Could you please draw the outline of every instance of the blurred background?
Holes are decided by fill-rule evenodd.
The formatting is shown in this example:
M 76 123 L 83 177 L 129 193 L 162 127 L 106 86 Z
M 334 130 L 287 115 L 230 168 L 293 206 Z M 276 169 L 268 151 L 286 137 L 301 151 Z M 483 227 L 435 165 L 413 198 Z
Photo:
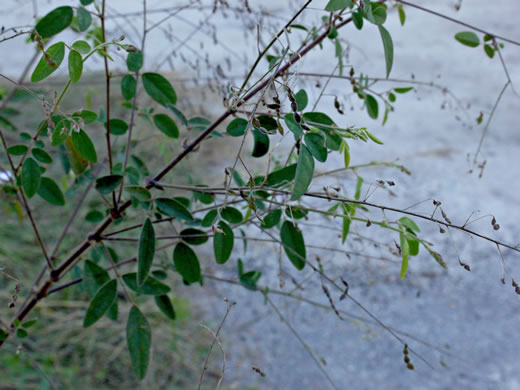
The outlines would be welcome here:
M 459 232 L 440 234 L 438 225 L 417 220 L 423 234 L 449 265 L 445 271 L 425 252 L 411 259 L 407 278 L 399 280 L 400 258 L 395 254 L 393 237 L 375 227 L 354 224 L 347 243 L 340 245 L 341 222 L 317 218 L 301 222 L 310 258 L 320 257 L 330 274 L 348 281 L 351 295 L 377 317 L 377 321 L 350 300 L 336 301 L 337 308 L 345 312 L 341 319 L 331 311 L 318 276 L 309 269 L 297 275 L 292 267 L 278 267 L 279 246 L 249 241 L 246 255 L 237 244 L 231 259 L 224 267 L 215 267 L 210 244 L 198 251 L 206 278 L 204 286 L 184 286 L 180 280 L 172 281 L 178 318 L 172 323 L 150 308 L 153 337 L 152 363 L 146 380 L 139 384 L 129 372 L 123 321 L 104 320 L 86 332 L 81 326 L 87 302 L 79 285 L 43 302 L 36 316 L 42 320 L 24 343 L 0 350 L 0 389 L 94 388 L 195 389 L 213 336 L 200 323 L 215 330 L 226 312 L 225 298 L 235 302 L 219 336 L 227 361 L 222 389 L 319 389 L 324 388 L 355 389 L 520 389 L 519 339 L 516 335 L 519 299 L 509 279 L 519 274 L 518 254 L 502 249 L 503 260 L 511 272 L 503 286 L 501 258 L 494 244 Z M 477 161 L 483 168 L 472 164 L 484 126 L 507 79 L 499 58 L 488 59 L 481 48 L 463 47 L 453 36 L 467 28 L 405 5 L 406 23 L 401 27 L 396 9 L 390 6 L 386 26 L 393 38 L 395 58 L 390 80 L 385 80 L 383 48 L 377 28 L 367 23 L 361 31 L 350 25 L 340 30 L 345 68 L 380 80 L 372 88 L 380 93 L 396 87 L 415 87 L 410 93 L 399 95 L 386 124 L 370 118 L 347 80 L 326 77 L 335 72 L 334 42 L 329 40 L 295 66 L 287 81 L 293 90 L 306 89 L 311 107 L 322 93 L 315 111 L 327 112 L 340 126 L 366 127 L 385 144 L 354 142 L 350 145 L 353 166 L 379 161 L 402 165 L 405 169 L 377 164 L 320 178 L 314 184 L 317 191 L 326 185 L 337 186 L 352 197 L 358 175 L 364 177 L 363 197 L 371 202 L 431 215 L 433 198 L 439 201 L 455 224 L 493 214 L 501 228 L 494 232 L 488 217 L 471 224 L 472 229 L 515 246 L 518 242 L 518 192 L 520 131 L 518 127 L 520 56 L 518 45 L 506 43 L 502 53 L 512 83 L 498 104 Z M 250 13 L 241 0 L 218 1 L 215 13 L 213 1 L 174 1 L 146 0 L 146 28 L 151 28 L 144 43 L 145 70 L 163 73 L 176 89 L 183 112 L 212 120 L 225 110 L 223 99 L 233 87 L 239 87 L 257 55 L 257 45 L 264 47 L 305 1 L 249 1 Z M 520 6 L 516 1 L 410 0 L 417 4 L 518 42 L 520 30 L 516 19 Z M 25 294 L 43 262 L 27 220 L 22 225 L 16 215 L 1 209 L 0 267 L 21 282 Z M 222 185 L 225 167 L 232 166 L 238 143 L 228 137 L 210 139 L 168 179 L 175 183 L 202 182 L 211 185 Z M 111 0 L 107 2 L 107 40 L 125 35 L 125 42 L 142 49 L 143 2 L 139 0 Z M 37 0 L 2 0 L 0 26 L 26 32 L 34 25 L 34 18 L 71 1 Z M 86 65 L 87 75 L 68 93 L 63 110 L 103 104 L 103 61 L 95 56 Z M 171 140 L 139 123 L 140 148 L 152 173 L 176 155 L 184 138 Z M 0 43 L 0 74 L 16 80 L 35 53 L 33 45 L 25 44 L 26 34 Z M 270 293 L 271 304 L 266 304 L 262 292 L 252 292 L 228 281 L 236 280 L 238 257 L 247 267 L 263 271 L 259 284 L 281 292 L 296 291 L 299 299 Z M 73 207 L 82 184 L 69 186 L 67 209 L 55 215 L 42 208 L 35 208 L 47 241 L 52 242 L 60 233 L 58 228 Z M 44 117 L 39 102 L 21 95 L 13 106 L 22 113 L 11 120 L 20 129 L 32 133 Z M 129 110 L 123 107 L 118 83 L 126 71 L 126 52 L 111 50 L 115 115 L 128 120 Z M 295 22 L 306 26 L 319 25 L 327 0 L 314 0 Z M 66 66 L 50 78 L 29 87 L 47 96 L 63 88 Z M 4 275 L 0 277 L 1 319 L 8 318 L 14 282 Z M 219 347 L 211 356 L 205 387 L 214 389 L 224 358 Z M 71 246 L 94 226 L 81 214 L 64 247 Z M 272 159 L 283 162 L 292 145 L 292 135 L 273 142 Z M 416 370 L 408 370 L 403 362 L 403 346 L 388 333 L 389 327 L 421 356 L 410 355 Z M 340 155 L 316 166 L 317 174 L 343 166 Z M 290 48 L 298 48 L 306 32 L 294 28 L 289 36 Z M 121 259 L 134 255 L 135 248 L 113 245 Z M 367 217 L 397 219 L 398 213 L 371 211 Z M 257 173 L 265 171 L 267 162 L 246 160 Z M 79 36 L 70 30 L 62 33 L 60 39 L 72 44 Z M 306 206 L 327 209 L 327 202 L 305 200 Z M 379 189 L 376 180 L 395 181 L 393 188 Z M 265 60 L 255 74 L 257 80 L 268 68 Z M 13 143 L 19 135 L 15 131 L 6 133 Z M 460 266 L 458 259 L 472 267 L 469 273 Z M 341 104 L 343 115 L 334 108 L 335 99 Z M 160 260 L 171 262 L 171 249 Z M 248 139 L 246 150 L 250 153 L 253 141 Z M 0 86 L 12 87 L 3 77 Z M 274 46 L 273 55 L 280 53 L 281 46 Z M 1 33 L 0 40 L 12 34 Z

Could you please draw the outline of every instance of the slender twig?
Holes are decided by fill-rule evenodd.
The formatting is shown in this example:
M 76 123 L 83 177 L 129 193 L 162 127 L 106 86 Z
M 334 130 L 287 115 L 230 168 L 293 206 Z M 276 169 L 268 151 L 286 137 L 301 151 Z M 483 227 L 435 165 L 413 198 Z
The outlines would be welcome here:
M 105 110 L 106 118 L 106 125 L 105 123 L 106 130 L 105 132 L 107 148 L 108 157 L 110 174 L 114 173 L 113 172 L 113 167 L 111 146 L 110 133 L 110 117 L 111 113 L 110 111 L 111 107 L 110 102 L 110 86 L 111 76 L 109 70 L 107 54 L 108 55 L 106 48 L 103 48 L 103 57 L 105 74 L 106 94 Z M 102 0 L 101 12 L 99 16 L 101 23 L 102 43 L 106 43 L 105 15 L 106 0 Z M 117 205 L 115 192 L 112 192 L 113 200 L 113 207 L 117 209 Z
M 138 94 L 136 92 L 132 100 L 131 116 L 130 121 L 128 132 L 126 148 L 125 153 L 125 158 L 123 168 L 123 173 L 125 173 L 128 163 L 130 152 L 132 135 L 135 124 L 135 117 L 137 106 L 137 98 Z M 141 53 L 144 59 L 144 51 L 147 32 L 147 5 L 146 0 L 143 0 L 143 31 L 141 43 Z M 121 203 L 121 199 L 125 181 L 125 174 L 124 174 L 122 181 L 120 186 L 119 193 L 117 200 L 117 204 Z M 139 83 L 139 77 L 140 75 L 139 70 L 135 73 L 136 85 Z
M 339 390 L 339 389 L 325 370 L 320 362 L 316 357 L 313 351 L 294 328 L 291 324 L 280 311 L 276 305 L 272 301 L 268 296 L 267 301 L 274 310 L 278 315 L 281 321 L 285 323 L 290 331 L 295 336 L 298 341 L 304 348 L 311 358 L 315 364 L 325 377 L 329 383 L 335 390 Z
M 215 333 L 207 355 L 206 356 L 201 374 L 199 381 L 198 390 L 200 390 L 202 385 L 203 378 L 208 366 L 208 362 L 213 349 L 216 342 L 217 342 L 221 345 L 219 341 L 218 342 L 218 337 L 223 326 L 228 316 L 231 309 L 237 302 L 231 302 L 227 299 L 225 299 L 227 306 L 226 312 Z M 222 350 L 224 357 L 224 368 L 222 371 L 222 375 L 223 377 L 225 366 L 225 355 L 223 349 Z
M 494 37 L 505 42 L 520 46 L 520 42 L 507 38 L 500 36 L 480 28 L 470 24 L 461 21 L 440 13 L 409 2 L 404 0 L 395 0 L 396 2 L 401 3 L 420 10 L 450 21 L 457 24 L 467 27 L 471 29 Z

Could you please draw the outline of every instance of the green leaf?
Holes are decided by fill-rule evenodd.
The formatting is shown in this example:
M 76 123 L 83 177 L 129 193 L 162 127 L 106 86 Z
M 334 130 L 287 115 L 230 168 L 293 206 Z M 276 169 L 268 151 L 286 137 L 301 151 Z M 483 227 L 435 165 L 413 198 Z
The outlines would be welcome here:
M 351 217 L 355 214 L 355 207 L 353 207 L 345 203 L 342 203 L 343 212 L 345 216 L 343 217 L 342 236 L 342 244 L 344 244 L 348 235 L 349 232 L 352 219 Z
M 80 132 L 72 132 L 72 143 L 77 153 L 82 157 L 88 161 L 95 163 L 97 162 L 97 156 L 95 148 L 92 142 L 89 137 L 84 131 L 80 129 Z
M 409 258 L 410 250 L 408 242 L 405 237 L 404 233 L 400 232 L 400 241 L 402 260 L 400 276 L 401 279 L 403 279 L 407 272 L 408 266 L 408 262 Z
M 33 158 L 29 157 L 25 159 L 22 168 L 21 177 L 21 181 L 24 192 L 27 198 L 32 198 L 37 192 L 40 186 L 41 180 L 41 171 L 39 166 Z
M 377 2 L 371 2 L 370 5 L 371 3 L 372 16 L 373 20 L 368 19 L 372 22 L 377 25 L 382 25 L 386 20 L 387 16 L 387 12 L 385 7 L 381 4 Z
M 328 152 L 327 154 L 327 149 L 325 145 L 325 137 L 321 134 L 309 132 L 305 134 L 304 139 L 305 144 L 315 159 L 321 162 L 325 162 L 327 158 Z
M 392 67 L 393 63 L 394 51 L 393 42 L 389 32 L 381 25 L 377 25 L 382 39 L 384 49 L 386 69 L 386 77 L 388 78 L 390 74 Z
M 145 90 L 150 97 L 161 105 L 165 106 L 169 104 L 175 105 L 177 99 L 175 91 L 168 80 L 161 75 L 156 73 L 144 73 L 142 76 L 143 85 Z
M 209 193 L 201 192 L 194 191 L 193 194 L 194 198 L 204 204 L 209 204 L 213 203 L 214 199 L 215 196 Z M 202 185 L 198 185 L 198 187 L 208 187 L 203 185 Z
M 141 68 L 143 65 L 143 56 L 141 51 L 137 52 L 132 52 L 128 53 L 127 60 L 127 66 L 129 71 L 132 72 L 138 72 Z
M 46 53 L 48 57 L 47 59 L 43 55 L 33 72 L 31 76 L 31 81 L 35 83 L 41 81 L 56 71 L 62 62 L 64 58 L 65 54 L 65 46 L 64 42 L 59 42 L 54 44 L 47 49 Z
M 53 162 L 53 160 L 51 156 L 44 150 L 39 148 L 33 148 L 31 151 L 33 155 L 36 159 L 42 163 L 49 164 Z
M 194 220 L 191 214 L 186 208 L 186 207 L 179 202 L 173 199 L 167 198 L 158 198 L 155 202 L 159 212 L 171 217 L 175 217 L 182 220 L 190 221 Z
M 420 233 L 420 230 L 416 223 L 411 219 L 407 217 L 401 217 L 398 221 L 399 221 L 399 223 L 413 232 Z
M 138 267 L 137 276 L 138 285 L 142 286 L 147 278 L 153 263 L 153 259 L 155 254 L 155 248 L 156 244 L 155 239 L 155 234 L 152 222 L 148 217 L 144 223 L 142 228 L 139 243 L 137 263 Z
M 460 32 L 456 34 L 455 35 L 455 39 L 464 45 L 471 47 L 475 47 L 479 46 L 480 42 L 480 40 L 478 36 L 473 32 L 469 31 L 464 31 L 466 32 Z
M 294 97 L 296 102 L 298 111 L 303 111 L 306 107 L 308 103 L 308 96 L 305 90 L 301 89 L 296 93 Z
M 265 134 L 263 133 L 259 130 L 255 128 L 252 131 L 254 138 L 254 147 L 252 152 L 252 156 L 258 158 L 263 156 L 268 153 L 270 142 L 269 137 Z
M 28 148 L 27 146 L 22 144 L 17 144 L 19 145 L 14 145 L 8 148 L 7 151 L 10 154 L 16 156 L 24 155 L 28 150 Z
M 160 296 L 155 296 L 154 298 L 155 302 L 158 307 L 169 319 L 174 320 L 176 319 L 176 314 L 172 303 L 168 295 L 162 295 Z
M 96 222 L 101 222 L 104 218 L 105 217 L 103 213 L 97 210 L 90 210 L 85 217 L 85 219 L 87 222 L 98 223 Z
M 327 148 L 333 150 L 338 151 L 340 148 L 342 139 L 339 135 L 334 132 L 333 127 L 335 127 L 335 124 L 331 118 L 327 115 L 323 113 L 319 112 L 311 112 L 302 114 L 305 121 L 313 122 L 311 125 L 316 127 L 325 135 L 326 139 L 326 144 Z
M 144 187 L 133 185 L 131 186 L 126 186 L 125 185 L 124 190 L 129 193 L 129 195 L 137 199 L 137 200 L 145 202 L 150 200 L 151 198 L 151 194 L 149 190 Z
M 271 228 L 275 226 L 280 222 L 281 216 L 282 213 L 280 209 L 275 209 L 268 213 L 263 219 L 263 224 L 260 226 L 265 229 Z
M 292 191 L 291 200 L 297 200 L 306 192 L 308 188 L 311 183 L 314 171 L 314 160 L 310 151 L 305 145 L 300 145 L 300 153 L 297 166 L 294 185 Z
M 151 295 L 155 296 L 160 295 L 164 295 L 170 292 L 171 288 L 167 285 L 152 277 L 153 276 L 148 276 L 142 286 L 138 286 L 137 281 L 137 273 L 129 273 L 122 276 L 124 283 L 132 290 L 139 294 L 144 295 Z
M 377 138 L 377 137 L 367 130 L 365 130 L 365 134 L 374 142 L 378 144 L 385 144 L 382 141 Z
M 350 164 L 351 157 L 350 153 L 350 149 L 348 144 L 344 139 L 343 141 L 343 148 L 344 160 L 344 164 L 345 168 L 348 168 Z
M 222 218 L 231 223 L 236 224 L 242 222 L 243 218 L 243 217 L 241 213 L 238 209 L 229 206 L 224 208 L 220 211 Z
M 400 23 L 403 27 L 404 26 L 406 18 L 406 15 L 402 5 L 400 3 L 398 6 L 398 11 Z
M 173 258 L 174 264 L 176 269 L 185 281 L 189 283 L 193 283 L 199 281 L 201 278 L 201 273 L 199 261 L 194 251 L 187 245 L 181 242 L 176 245 L 173 254 Z
M 277 122 L 272 116 L 263 114 L 259 114 L 256 118 L 260 124 L 260 127 L 264 128 L 266 130 L 271 131 L 275 131 L 278 129 Z
M 352 20 L 355 26 L 358 30 L 361 30 L 363 26 L 363 17 L 361 9 L 360 8 L 357 12 L 353 12 L 352 15 Z
M 174 113 L 178 120 L 180 120 L 183 125 L 187 127 L 188 126 L 188 122 L 186 118 L 182 112 L 176 107 L 173 105 L 170 104 L 166 106 Z
M 226 131 L 229 135 L 234 137 L 243 136 L 245 133 L 248 121 L 242 118 L 234 118 L 228 125 L 226 129 Z
M 112 118 L 109 122 L 110 128 L 110 134 L 117 135 L 124 135 L 127 131 L 129 127 L 127 123 L 124 120 L 116 118 Z M 105 126 L 106 128 L 106 123 Z
M 158 114 L 153 117 L 154 125 L 163 133 L 167 136 L 171 138 L 179 138 L 179 130 L 175 121 L 165 114 Z
M 407 87 L 403 88 L 394 88 L 394 92 L 401 94 L 407 93 L 408 92 L 414 89 L 413 87 Z
M 69 50 L 68 64 L 69 76 L 72 83 L 77 83 L 80 79 L 82 74 L 83 68 L 83 61 L 82 57 L 80 53 L 74 50 Z
M 122 95 L 125 100 L 129 100 L 133 98 L 135 96 L 137 87 L 137 83 L 135 77 L 131 75 L 127 74 L 121 80 L 121 89 Z
M 218 215 L 217 210 L 212 210 L 208 212 L 203 219 L 202 218 L 201 225 L 204 227 L 209 227 L 213 225 Z
M 351 5 L 351 0 L 330 0 L 327 5 L 326 4 L 325 10 L 331 12 L 337 11 L 348 7 Z
M 89 43 L 83 40 L 78 40 L 71 45 L 72 48 L 81 54 L 87 54 L 91 51 L 91 47 Z
M 291 182 L 295 177 L 297 168 L 297 164 L 292 164 L 282 168 L 269 173 L 265 181 L 265 186 L 269 187 L 273 187 L 278 186 L 282 184 Z
M 90 260 L 86 260 L 84 268 L 83 277 L 83 283 L 89 295 L 89 296 L 93 297 L 96 293 L 100 287 L 110 280 L 109 274 L 106 270 Z
M 302 233 L 297 229 L 293 223 L 289 221 L 285 221 L 282 225 L 281 232 L 280 230 L 282 244 L 287 255 L 292 263 L 298 270 L 302 270 L 304 268 L 306 261 L 306 252 L 305 245 Z
M 409 246 L 409 250 L 410 256 L 417 256 L 419 252 L 419 242 L 420 241 L 416 240 L 407 239 L 408 244 Z
M 90 27 L 92 20 L 91 15 L 85 8 L 81 7 L 77 9 L 77 22 L 80 33 L 85 31 Z
M 377 119 L 378 115 L 378 103 L 376 99 L 371 95 L 366 94 L 365 103 L 367 110 L 369 116 L 373 119 Z
M 90 326 L 99 320 L 104 314 L 113 304 L 116 299 L 117 295 L 117 280 L 113 279 L 105 283 L 97 292 L 94 297 L 91 301 L 88 307 L 86 314 L 84 318 L 83 327 L 86 328 Z
M 484 50 L 486 54 L 489 58 L 493 58 L 495 54 L 495 49 L 491 46 L 489 44 L 485 44 L 484 46 Z
M 42 177 L 40 186 L 37 193 L 42 198 L 48 202 L 54 205 L 61 206 L 65 205 L 65 199 L 63 194 L 61 190 L 57 184 L 51 179 L 47 177 Z
M 90 124 L 96 121 L 98 117 L 96 113 L 92 111 L 86 110 L 82 110 L 81 112 L 73 114 L 74 119 L 75 118 L 82 118 L 85 123 L 86 124 Z
M 201 230 L 193 228 L 188 228 L 183 230 L 180 234 L 185 242 L 190 245 L 201 245 L 207 242 L 210 239 L 207 237 L 207 233 Z
M 38 34 L 43 38 L 48 38 L 59 33 L 64 30 L 72 23 L 73 17 L 73 11 L 72 7 L 67 6 L 64 6 L 56 8 L 47 14 L 36 24 L 35 29 Z
M 151 343 L 152 339 L 151 329 L 149 324 L 145 317 L 136 306 L 132 306 L 128 317 L 126 329 L 127 341 L 128 347 L 133 368 L 138 379 L 141 380 L 146 376 L 147 369 L 149 364 Z
M 284 121 L 288 129 L 294 134 L 294 138 L 297 140 L 301 137 L 303 133 L 303 129 L 301 127 L 296 121 L 294 118 L 294 113 L 289 113 L 291 114 L 286 114 L 284 118 Z
M 85 6 L 86 6 L 94 2 L 94 0 L 80 0 L 80 3 Z
M 114 191 L 121 183 L 123 180 L 123 176 L 119 175 L 110 175 L 98 178 L 95 185 L 96 189 L 99 193 L 103 195 L 107 195 Z
M 224 264 L 229 258 L 231 254 L 233 248 L 234 242 L 234 236 L 233 232 L 229 226 L 224 222 L 220 221 L 217 228 L 224 232 L 215 231 L 213 242 L 213 246 L 215 258 L 218 264 Z

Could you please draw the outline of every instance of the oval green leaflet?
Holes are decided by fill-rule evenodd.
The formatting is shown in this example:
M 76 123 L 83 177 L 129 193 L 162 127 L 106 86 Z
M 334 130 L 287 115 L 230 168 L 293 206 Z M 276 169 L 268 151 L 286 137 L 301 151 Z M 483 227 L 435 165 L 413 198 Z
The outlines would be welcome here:
M 154 296 L 167 294 L 171 291 L 170 287 L 151 276 L 147 277 L 142 286 L 138 286 L 137 281 L 137 273 L 129 273 L 122 276 L 124 282 L 129 288 L 135 292 L 140 295 L 150 295 Z
M 168 216 L 177 218 L 188 221 L 192 221 L 193 217 L 186 207 L 179 202 L 173 199 L 165 198 L 159 198 L 155 201 L 158 211 Z
M 51 156 L 44 150 L 40 148 L 33 148 L 31 151 L 35 159 L 42 163 L 49 164 L 53 162 L 53 160 Z
M 394 51 L 393 42 L 390 33 L 381 25 L 377 25 L 382 39 L 384 51 L 386 68 L 386 78 L 388 78 L 390 74 L 392 67 L 393 63 Z
M 317 161 L 321 162 L 325 162 L 327 158 L 328 153 L 325 144 L 325 137 L 320 133 L 309 132 L 305 134 L 304 139 L 305 144 L 311 153 Z
M 263 156 L 268 153 L 270 142 L 268 135 L 265 134 L 259 130 L 255 128 L 252 132 L 254 137 L 254 147 L 252 152 L 252 156 L 257 158 Z
M 296 170 L 294 185 L 292 191 L 291 200 L 296 200 L 300 198 L 307 190 L 312 180 L 313 175 L 314 171 L 314 160 L 312 155 L 308 148 L 304 145 L 300 145 L 300 153 Z
M 85 31 L 90 27 L 91 23 L 92 20 L 91 15 L 85 8 L 81 7 L 79 7 L 77 11 L 77 24 L 80 32 L 84 32 Z
M 145 202 L 145 201 L 149 201 L 151 198 L 151 194 L 149 190 L 144 187 L 139 186 L 135 185 L 131 185 L 129 186 L 125 186 L 124 189 L 129 195 L 137 199 L 137 200 Z
M 304 240 L 302 233 L 297 229 L 293 223 L 289 221 L 285 221 L 282 225 L 280 232 L 281 241 L 283 245 L 285 252 L 292 263 L 298 270 L 302 270 L 304 268 L 306 261 L 306 252 Z
M 141 51 L 137 52 L 132 52 L 128 53 L 127 60 L 127 66 L 129 71 L 132 72 L 138 72 L 141 68 L 143 65 L 143 56 Z
M 220 213 L 223 219 L 224 219 L 230 223 L 236 224 L 242 222 L 243 218 L 241 212 L 237 209 L 233 207 L 227 206 L 220 211 Z
M 72 83 L 77 83 L 80 79 L 82 74 L 83 68 L 83 61 L 82 57 L 80 53 L 74 50 L 69 50 L 68 64 L 69 76 Z
M 154 73 L 144 73 L 142 76 L 142 80 L 144 88 L 147 93 L 150 97 L 161 105 L 166 106 L 169 104 L 175 105 L 177 100 L 176 92 L 175 91 L 168 80 L 160 74 Z
M 215 258 L 218 264 L 224 264 L 229 258 L 231 254 L 233 248 L 234 242 L 234 236 L 233 232 L 229 226 L 224 222 L 220 221 L 215 232 L 213 240 L 213 246 Z
M 36 24 L 35 29 L 38 34 L 43 38 L 48 38 L 59 33 L 64 30 L 72 23 L 73 17 L 73 11 L 72 7 L 68 6 L 64 6 L 56 8 L 47 14 Z
M 84 318 L 83 327 L 86 328 L 90 326 L 99 320 L 112 305 L 116 299 L 117 295 L 117 279 L 112 279 L 102 285 L 96 293 L 94 297 L 91 301 L 88 307 L 86 314 Z
M 61 206 L 65 205 L 65 199 L 63 194 L 61 190 L 57 184 L 51 179 L 47 177 L 42 177 L 41 180 L 40 186 L 37 192 L 39 196 L 48 202 L 54 205 Z
M 127 131 L 129 127 L 127 123 L 124 120 L 116 118 L 112 118 L 109 122 L 110 134 L 117 135 L 124 135 Z M 106 128 L 106 124 L 105 122 L 105 126 Z
M 123 180 L 123 176 L 119 175 L 109 175 L 96 179 L 95 187 L 98 192 L 103 195 L 107 195 L 114 191 L 121 183 Z
M 169 295 L 161 295 L 159 296 L 155 296 L 154 299 L 157 306 L 169 319 L 174 320 L 176 319 L 176 315 L 173 304 L 168 296 Z
M 131 360 L 134 371 L 138 379 L 142 380 L 146 375 L 150 357 L 150 350 L 152 339 L 151 328 L 146 318 L 136 306 L 132 306 L 128 316 L 126 328 L 127 342 Z
M 22 187 L 27 198 L 33 197 L 37 192 L 40 186 L 41 180 L 41 171 L 39 166 L 33 158 L 29 157 L 25 159 L 25 160 L 22 166 L 21 179 Z
M 210 239 L 207 237 L 207 233 L 201 230 L 193 228 L 189 228 L 182 230 L 180 234 L 182 237 L 183 241 L 190 245 L 201 245 L 207 242 Z
M 135 77 L 131 75 L 127 74 L 121 79 L 121 89 L 122 95 L 125 100 L 129 100 L 133 98 L 135 96 L 137 87 L 137 83 Z
M 168 115 L 164 114 L 156 114 L 153 118 L 154 125 L 159 129 L 162 133 L 171 138 L 179 138 L 179 130 L 177 125 L 174 120 L 169 117 Z
M 174 264 L 176 269 L 185 281 L 189 283 L 193 283 L 199 281 L 201 277 L 201 273 L 200 266 L 198 259 L 194 251 L 187 245 L 181 242 L 176 245 L 173 254 L 173 258 Z
M 78 132 L 72 132 L 72 144 L 76 152 L 82 157 L 86 160 L 96 164 L 97 160 L 97 154 L 94 145 L 87 134 L 82 130 Z
M 137 274 L 137 280 L 138 286 L 142 286 L 147 278 L 152 266 L 155 253 L 156 240 L 155 239 L 155 234 L 152 222 L 148 217 L 144 223 L 142 228 L 140 237 L 139 241 L 139 245 L 137 262 L 138 267 Z
M 59 68 L 64 58 L 65 54 L 65 46 L 64 42 L 58 42 L 49 47 L 46 52 L 46 56 L 43 55 L 33 72 L 31 76 L 31 81 L 35 83 L 41 81 L 50 75 Z
M 462 44 L 471 47 L 476 47 L 480 45 L 480 40 L 478 36 L 473 32 L 469 31 L 464 31 L 466 32 L 460 32 L 456 34 L 455 35 L 455 39 Z
M 244 135 L 248 122 L 248 121 L 242 118 L 234 118 L 228 125 L 226 129 L 226 132 L 231 136 L 236 137 Z
M 376 99 L 371 95 L 367 94 L 365 98 L 365 103 L 367 110 L 369 116 L 373 119 L 377 119 L 378 115 L 378 103 Z

